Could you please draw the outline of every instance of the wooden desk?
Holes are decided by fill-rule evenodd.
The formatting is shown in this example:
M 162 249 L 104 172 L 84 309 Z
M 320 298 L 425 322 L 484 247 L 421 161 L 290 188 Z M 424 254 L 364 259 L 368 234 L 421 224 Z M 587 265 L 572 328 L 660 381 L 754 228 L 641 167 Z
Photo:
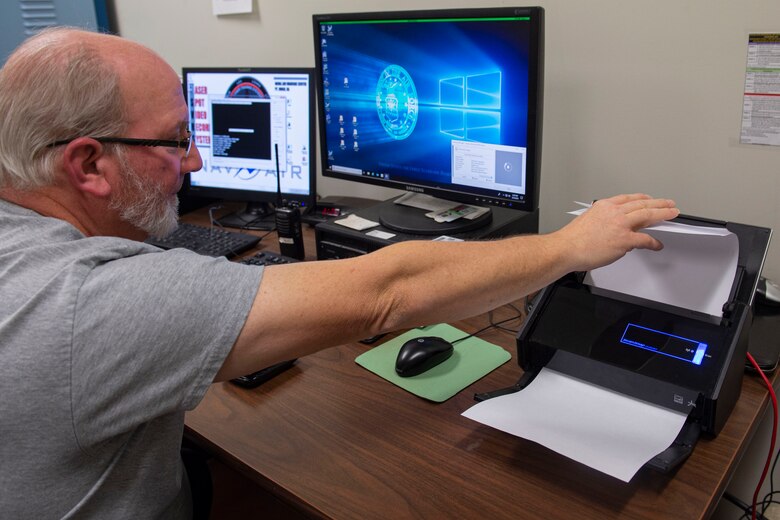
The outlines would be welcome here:
M 401 518 L 531 518 L 592 519 L 619 518 L 707 518 L 714 510 L 768 405 L 768 394 L 757 377 L 746 375 L 739 401 L 719 437 L 701 439 L 690 458 L 671 476 L 642 469 L 628 485 L 570 460 L 535 443 L 512 436 L 462 417 L 461 413 L 474 404 L 473 394 L 505 387 L 515 383 L 522 372 L 517 363 L 514 334 L 493 329 L 480 337 L 505 347 L 512 355 L 512 360 L 442 404 L 435 404 L 414 396 L 358 366 L 353 359 L 371 347 L 351 343 L 300 359 L 295 367 L 256 389 L 248 390 L 226 383 L 213 385 L 198 408 L 186 416 L 187 433 L 222 460 L 295 509 L 312 517 L 362 519 Z M 485 315 L 455 324 L 470 333 L 488 324 Z M 305 228 L 307 257 L 314 258 L 313 231 Z M 276 235 L 267 236 L 260 248 L 275 249 Z M 496 319 L 512 316 L 510 309 L 497 310 Z

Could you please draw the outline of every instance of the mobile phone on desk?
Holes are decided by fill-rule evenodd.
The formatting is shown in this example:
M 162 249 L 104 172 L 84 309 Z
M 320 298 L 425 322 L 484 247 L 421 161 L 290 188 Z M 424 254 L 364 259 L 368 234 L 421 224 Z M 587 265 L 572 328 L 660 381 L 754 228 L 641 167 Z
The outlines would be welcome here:
M 251 374 L 249 374 L 232 379 L 231 382 L 239 386 L 246 388 L 254 388 L 268 381 L 277 375 L 292 367 L 297 359 L 291 359 L 293 360 L 284 361 L 280 363 L 269 366 Z

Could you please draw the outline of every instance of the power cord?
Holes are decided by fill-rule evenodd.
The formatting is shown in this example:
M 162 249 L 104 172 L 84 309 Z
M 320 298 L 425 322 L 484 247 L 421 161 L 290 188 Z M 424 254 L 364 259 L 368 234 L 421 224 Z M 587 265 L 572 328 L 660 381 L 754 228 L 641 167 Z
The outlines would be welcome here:
M 515 320 L 523 318 L 523 313 L 518 310 L 515 306 L 511 304 L 506 304 L 510 307 L 518 311 L 517 315 L 494 323 L 492 320 L 492 313 L 490 316 L 490 325 L 487 326 L 480 329 L 475 332 L 463 337 L 457 339 L 451 342 L 453 345 L 457 343 L 476 336 L 481 333 L 492 328 L 498 328 L 504 330 L 512 330 L 499 326 L 505 323 Z
M 728 492 L 724 492 L 723 498 L 727 500 L 743 511 L 743 513 L 740 517 L 740 520 L 742 519 L 749 518 L 752 509 L 750 505 Z M 758 512 L 758 516 L 757 520 L 769 520 L 762 514 Z
M 763 498 L 762 503 L 762 511 L 764 511 L 772 504 L 780 504 L 780 501 L 774 499 L 775 495 L 780 493 L 780 491 L 774 491 L 774 476 L 777 464 L 778 464 L 778 459 L 780 459 L 780 450 L 775 456 L 771 471 L 770 472 L 770 492 Z
M 511 303 L 505 305 L 514 310 L 518 314 L 515 317 L 496 323 L 493 320 L 493 316 L 494 310 L 489 311 L 488 314 L 489 323 L 494 327 L 500 330 L 511 333 L 516 334 L 520 331 L 518 330 L 505 327 L 500 324 L 513 320 L 518 319 L 522 319 L 525 313 L 515 305 Z M 526 297 L 523 304 L 527 308 L 527 302 L 528 298 Z
M 748 360 L 762 379 L 768 390 L 773 406 L 773 426 L 769 452 L 762 474 L 756 487 L 753 496 L 752 505 L 748 505 L 728 493 L 724 494 L 725 498 L 740 507 L 744 512 L 739 520 L 749 518 L 756 520 L 757 516 L 761 519 L 765 519 L 764 514 L 768 506 L 773 503 L 779 503 L 774 498 L 775 493 L 780 493 L 780 491 L 774 491 L 774 482 L 773 475 L 778 459 L 777 454 L 772 465 L 772 470 L 770 476 L 770 493 L 767 494 L 760 503 L 761 507 L 760 514 L 758 511 L 758 495 L 768 472 L 774 451 L 777 436 L 778 422 L 778 407 L 776 394 L 772 385 L 751 354 L 747 353 Z

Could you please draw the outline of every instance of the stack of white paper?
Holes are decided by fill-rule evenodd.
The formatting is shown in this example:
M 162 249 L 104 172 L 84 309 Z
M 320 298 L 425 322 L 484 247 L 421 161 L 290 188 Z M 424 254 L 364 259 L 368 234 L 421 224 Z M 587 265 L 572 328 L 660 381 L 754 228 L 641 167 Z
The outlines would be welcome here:
M 739 251 L 738 237 L 724 228 L 701 227 L 669 222 L 643 230 L 663 243 L 665 248 L 658 252 L 638 249 L 630 252 L 617 262 L 589 272 L 585 279 L 587 284 L 720 317 L 723 304 L 728 301 L 731 288 L 735 277 Z
M 518 392 L 483 401 L 462 413 L 466 417 L 511 434 L 534 441 L 570 458 L 627 482 L 649 460 L 670 446 L 683 426 L 687 415 L 628 397 L 544 368 L 527 388 Z

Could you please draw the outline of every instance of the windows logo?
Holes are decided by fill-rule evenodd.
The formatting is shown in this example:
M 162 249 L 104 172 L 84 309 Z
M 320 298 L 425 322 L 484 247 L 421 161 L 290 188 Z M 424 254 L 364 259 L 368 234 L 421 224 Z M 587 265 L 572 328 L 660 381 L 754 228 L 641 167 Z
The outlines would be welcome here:
M 501 71 L 479 74 L 447 78 L 439 81 L 440 126 L 440 132 L 459 139 L 494 144 L 500 144 L 501 110 Z

